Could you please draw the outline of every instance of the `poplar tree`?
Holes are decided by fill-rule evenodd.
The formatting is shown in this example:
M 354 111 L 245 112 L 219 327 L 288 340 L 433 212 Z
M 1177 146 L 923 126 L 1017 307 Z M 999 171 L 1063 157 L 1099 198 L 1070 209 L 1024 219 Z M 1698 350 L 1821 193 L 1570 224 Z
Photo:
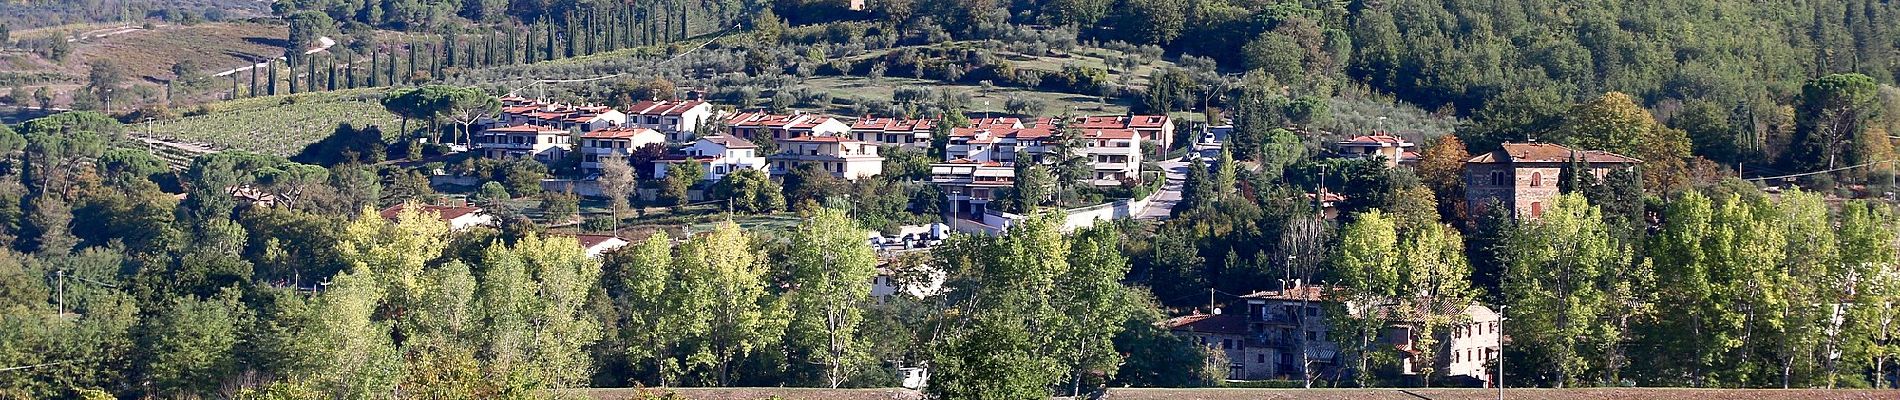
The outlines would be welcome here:
M 822 367 L 822 385 L 839 388 L 869 361 L 864 345 L 858 342 L 857 328 L 863 319 L 861 304 L 867 301 L 870 287 L 865 284 L 876 276 L 877 257 L 864 243 L 864 229 L 840 210 L 825 207 L 809 217 L 792 233 L 791 248 L 785 260 L 790 278 L 791 322 L 787 336 L 791 345 L 794 365 L 805 364 Z
M 1613 370 L 1604 366 L 1613 362 L 1592 359 L 1606 354 L 1627 334 L 1611 321 L 1614 306 L 1629 289 L 1628 284 L 1607 279 L 1617 270 L 1628 266 L 1628 254 L 1614 245 L 1597 207 L 1589 205 L 1581 195 L 1567 194 L 1559 196 L 1555 205 L 1538 220 L 1526 222 L 1508 241 L 1509 262 L 1503 286 L 1512 319 L 1504 321 L 1512 337 L 1537 362 L 1518 369 L 1552 377 L 1548 384 L 1559 387 L 1587 382 L 1587 372 Z

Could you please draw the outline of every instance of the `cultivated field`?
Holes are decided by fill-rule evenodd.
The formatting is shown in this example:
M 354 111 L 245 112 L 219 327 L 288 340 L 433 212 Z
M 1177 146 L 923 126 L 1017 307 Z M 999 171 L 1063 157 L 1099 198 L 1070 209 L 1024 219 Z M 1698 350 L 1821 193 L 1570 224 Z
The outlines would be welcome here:
M 216 149 L 237 149 L 284 156 L 293 155 L 310 144 L 332 135 L 340 124 L 348 123 L 358 129 L 378 125 L 389 136 L 399 130 L 400 118 L 385 111 L 378 102 L 382 89 L 358 89 L 353 90 L 253 98 L 209 104 L 210 113 L 173 120 L 134 125 L 130 128 L 140 135 L 171 141 L 197 144 Z M 420 122 L 411 121 L 412 129 Z
M 1296 400 L 1473 400 L 1496 399 L 1498 394 L 1494 389 L 1243 389 L 1204 388 L 1200 389 L 1113 389 L 1103 398 L 1119 400 Z M 1900 392 L 1889 390 L 1801 390 L 1647 388 L 1586 388 L 1582 389 L 1506 389 L 1506 399 L 1565 400 L 1781 400 L 1829 400 L 1900 399 Z M 639 399 L 641 395 L 655 396 L 671 392 L 690 399 L 762 399 L 863 400 L 918 399 L 923 396 L 914 391 L 898 389 L 730 388 L 676 388 L 670 389 L 586 389 L 577 393 L 599 400 L 622 400 Z
M 126 69 L 133 78 L 171 79 L 171 66 L 182 60 L 195 60 L 208 71 L 220 71 L 246 64 L 249 60 L 283 55 L 287 26 L 253 23 L 204 23 L 190 26 L 167 25 L 146 29 L 136 26 L 127 26 L 121 29 L 94 29 L 102 36 L 90 36 L 74 42 L 74 51 L 65 61 L 57 63 L 34 56 L 27 60 L 14 60 L 0 65 L 0 70 L 16 72 L 57 72 L 81 81 L 86 77 L 89 62 L 99 59 L 110 59 Z

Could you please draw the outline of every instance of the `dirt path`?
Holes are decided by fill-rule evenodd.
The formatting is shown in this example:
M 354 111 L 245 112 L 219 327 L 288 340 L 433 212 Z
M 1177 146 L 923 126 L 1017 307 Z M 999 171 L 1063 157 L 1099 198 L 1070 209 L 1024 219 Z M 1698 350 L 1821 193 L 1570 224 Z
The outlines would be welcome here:
M 306 50 L 303 54 L 307 55 L 325 51 L 337 44 L 335 40 L 326 36 L 318 38 L 319 42 L 318 46 Z M 261 62 L 254 64 L 223 71 L 213 75 L 213 77 L 223 77 L 240 72 L 247 71 L 256 68 L 263 68 L 267 67 L 267 63 Z M 281 56 L 273 60 L 286 60 Z

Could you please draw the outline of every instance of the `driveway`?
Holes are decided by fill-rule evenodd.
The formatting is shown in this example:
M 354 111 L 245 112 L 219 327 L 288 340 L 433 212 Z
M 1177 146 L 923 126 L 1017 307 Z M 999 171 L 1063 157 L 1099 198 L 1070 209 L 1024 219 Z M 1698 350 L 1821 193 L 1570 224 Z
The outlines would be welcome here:
M 1165 220 L 1171 217 L 1173 207 L 1181 201 L 1183 186 L 1190 164 L 1179 159 L 1174 159 L 1157 163 L 1163 170 L 1165 178 L 1164 184 L 1148 205 L 1138 215 L 1137 219 Z

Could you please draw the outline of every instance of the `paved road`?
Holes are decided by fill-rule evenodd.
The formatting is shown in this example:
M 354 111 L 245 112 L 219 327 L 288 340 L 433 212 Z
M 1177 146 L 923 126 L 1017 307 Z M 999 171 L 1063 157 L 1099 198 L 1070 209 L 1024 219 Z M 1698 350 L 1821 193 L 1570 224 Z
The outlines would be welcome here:
M 1182 200 L 1182 191 L 1187 172 L 1190 164 L 1178 159 L 1159 162 L 1158 164 L 1164 171 L 1165 181 L 1160 190 L 1146 208 L 1139 213 L 1137 219 L 1147 219 L 1164 220 L 1170 218 L 1173 207 Z

